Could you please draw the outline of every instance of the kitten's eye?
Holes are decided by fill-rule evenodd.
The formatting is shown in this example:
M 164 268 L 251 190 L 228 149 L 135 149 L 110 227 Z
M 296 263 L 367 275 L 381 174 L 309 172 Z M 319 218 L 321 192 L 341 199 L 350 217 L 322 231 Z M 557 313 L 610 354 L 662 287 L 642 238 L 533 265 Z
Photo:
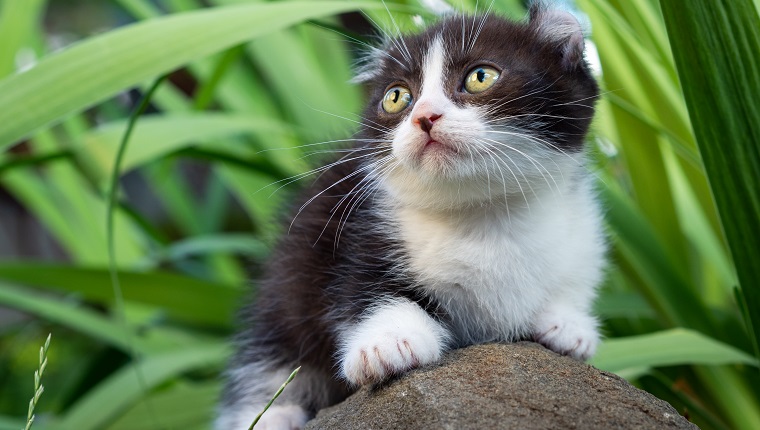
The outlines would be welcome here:
M 467 76 L 464 82 L 464 87 L 466 91 L 473 94 L 482 92 L 492 87 L 500 76 L 500 72 L 491 67 L 485 66 L 474 68 Z
M 382 106 L 385 111 L 392 114 L 398 113 L 402 111 L 412 103 L 412 96 L 410 90 L 402 86 L 394 86 L 387 91 L 382 102 Z

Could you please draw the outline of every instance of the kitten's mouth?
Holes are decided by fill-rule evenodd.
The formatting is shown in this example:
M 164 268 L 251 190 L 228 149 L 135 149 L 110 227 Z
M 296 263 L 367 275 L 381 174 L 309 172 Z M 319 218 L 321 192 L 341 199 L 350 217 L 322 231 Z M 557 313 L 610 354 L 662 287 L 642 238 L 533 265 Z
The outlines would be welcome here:
M 455 154 L 457 151 L 453 147 L 449 145 L 433 139 L 429 139 L 426 143 L 423 149 L 423 153 L 431 150 L 438 151 L 442 151 Z

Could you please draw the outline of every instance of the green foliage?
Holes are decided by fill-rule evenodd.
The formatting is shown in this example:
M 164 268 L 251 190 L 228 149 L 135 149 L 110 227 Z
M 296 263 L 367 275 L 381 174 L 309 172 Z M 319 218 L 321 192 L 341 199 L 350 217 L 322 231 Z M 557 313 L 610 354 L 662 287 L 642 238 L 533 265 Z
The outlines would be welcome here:
M 361 89 L 347 83 L 359 49 L 334 15 L 360 9 L 385 31 L 397 31 L 382 2 L 372 1 L 115 0 L 110 2 L 4 0 L 0 8 L 0 187 L 43 227 L 67 262 L 21 260 L 0 262 L 0 307 L 24 313 L 0 325 L 0 430 L 24 428 L 28 404 L 16 394 L 28 391 L 29 377 L 38 367 L 38 339 L 51 331 L 56 335 L 55 357 L 45 371 L 45 401 L 35 408 L 35 429 L 208 428 L 220 388 L 219 373 L 227 356 L 232 317 L 276 234 L 273 225 L 290 178 L 305 171 L 315 154 L 330 146 L 316 143 L 350 138 L 362 101 Z M 760 226 L 758 134 L 760 78 L 757 1 L 699 1 L 686 9 L 678 2 L 649 0 L 576 0 L 580 10 L 588 16 L 601 61 L 603 93 L 589 145 L 610 232 L 612 266 L 596 307 L 608 336 L 593 364 L 628 378 L 687 413 L 703 428 L 760 428 L 760 376 L 754 347 L 760 313 L 757 296 Z M 71 3 L 105 10 L 132 24 L 96 23 L 97 28 L 112 27 L 55 53 L 44 43 L 43 16 Z M 145 95 L 151 82 L 168 73 L 151 98 L 150 109 L 137 119 L 118 172 L 114 172 L 117 151 L 126 131 L 134 94 Z M 413 13 L 429 22 L 435 18 L 412 1 L 387 2 L 400 28 L 414 31 Z M 108 237 L 112 233 L 120 290 L 115 298 L 108 268 Z M 521 1 L 499 0 L 493 6 L 500 13 L 523 17 Z M 107 224 L 109 177 L 121 178 L 114 194 L 112 229 Z M 18 71 L 18 61 L 40 58 L 31 70 Z M 476 1 L 450 2 L 472 12 Z M 735 300 L 734 288 L 741 287 L 741 306 Z M 0 241 L 12 233 L 0 225 Z
M 700 0 L 683 12 L 674 2 L 663 2 L 663 10 L 680 78 L 684 86 L 684 95 L 711 185 L 742 286 L 742 297 L 747 303 L 750 314 L 750 329 L 754 332 L 756 349 L 760 335 L 760 296 L 755 287 L 760 276 L 760 248 L 748 238 L 760 238 L 760 196 L 757 192 L 760 182 L 760 151 L 757 144 L 760 140 L 760 104 L 755 96 L 760 92 L 760 18 L 752 1 L 713 2 Z M 709 28 L 713 31 L 701 32 L 701 28 Z

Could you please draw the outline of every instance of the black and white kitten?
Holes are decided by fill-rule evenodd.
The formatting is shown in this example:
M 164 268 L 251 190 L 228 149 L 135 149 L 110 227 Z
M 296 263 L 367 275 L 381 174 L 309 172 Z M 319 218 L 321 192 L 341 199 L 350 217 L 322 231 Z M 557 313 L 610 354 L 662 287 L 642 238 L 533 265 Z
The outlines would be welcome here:
M 583 58 L 584 40 L 580 25 L 569 13 L 533 7 L 528 23 L 515 23 L 493 16 L 452 16 L 444 19 L 420 34 L 396 38 L 374 53 L 357 78 L 370 86 L 370 98 L 354 150 L 327 167 L 303 196 L 288 234 L 280 240 L 260 282 L 256 301 L 243 311 L 244 325 L 230 369 L 216 428 L 228 430 L 246 429 L 294 367 L 303 369 L 257 426 L 267 429 L 299 429 L 319 409 L 342 400 L 357 387 L 437 361 L 445 350 L 482 342 L 532 339 L 559 353 L 586 360 L 594 353 L 599 338 L 597 323 L 590 310 L 606 259 L 600 211 L 584 163 L 582 148 L 599 90 Z

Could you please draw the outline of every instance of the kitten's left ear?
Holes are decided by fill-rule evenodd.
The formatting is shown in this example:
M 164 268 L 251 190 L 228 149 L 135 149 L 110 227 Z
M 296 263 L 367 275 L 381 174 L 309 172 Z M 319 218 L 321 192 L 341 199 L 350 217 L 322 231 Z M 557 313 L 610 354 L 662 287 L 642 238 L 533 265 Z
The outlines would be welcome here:
M 571 13 L 566 11 L 546 8 L 539 3 L 530 8 L 530 27 L 534 29 L 538 37 L 554 46 L 562 57 L 562 63 L 565 68 L 570 69 L 575 68 L 583 62 L 584 40 L 583 30 L 580 23 Z

